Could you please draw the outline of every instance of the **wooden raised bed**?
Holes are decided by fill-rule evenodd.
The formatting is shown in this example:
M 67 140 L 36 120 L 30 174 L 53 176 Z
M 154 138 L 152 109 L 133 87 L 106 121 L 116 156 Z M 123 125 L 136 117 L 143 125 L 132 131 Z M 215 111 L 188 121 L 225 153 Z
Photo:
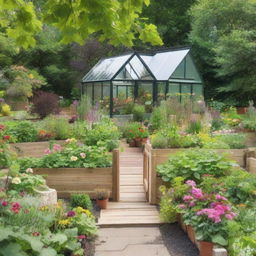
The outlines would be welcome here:
M 186 149 L 179 148 L 171 149 L 152 149 L 151 144 L 146 144 L 144 150 L 144 158 L 143 175 L 144 185 L 147 195 L 148 201 L 152 204 L 156 204 L 159 202 L 161 195 L 159 191 L 159 186 L 165 184 L 162 180 L 157 174 L 156 170 L 158 165 L 162 164 L 166 162 L 170 156 L 182 150 L 188 150 Z M 213 150 L 222 153 L 227 153 L 231 159 L 235 161 L 243 168 L 245 167 L 246 163 L 246 154 L 249 149 L 219 149 L 217 150 Z
M 17 153 L 18 157 L 41 157 L 44 155 L 44 151 L 48 148 L 49 148 L 49 141 L 44 141 L 40 142 L 30 142 L 18 143 L 14 143 L 10 144 L 11 149 Z M 63 145 L 65 142 L 65 140 L 53 140 L 55 144 L 58 144 Z
M 63 198 L 69 198 L 72 193 L 84 193 L 89 194 L 91 198 L 95 198 L 95 189 L 107 189 L 110 193 L 110 197 L 114 201 L 119 201 L 119 150 L 113 150 L 113 162 L 112 167 L 104 168 L 38 168 L 34 169 L 34 174 L 46 175 L 46 182 L 48 186 L 57 190 L 58 197 Z

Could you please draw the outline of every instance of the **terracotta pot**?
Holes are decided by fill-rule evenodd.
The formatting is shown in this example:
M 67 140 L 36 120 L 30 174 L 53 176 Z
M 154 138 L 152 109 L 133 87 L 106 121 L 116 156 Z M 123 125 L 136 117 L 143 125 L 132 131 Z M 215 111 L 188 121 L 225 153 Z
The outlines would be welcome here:
M 136 147 L 141 147 L 142 146 L 142 142 L 140 138 L 136 138 L 135 141 L 136 143 Z
M 214 244 L 210 242 L 204 241 L 199 241 L 200 245 L 200 256 L 212 256 L 213 254 L 213 248 Z
M 136 147 L 136 143 L 135 140 L 131 140 L 130 142 L 129 140 L 129 147 Z
M 109 199 L 102 199 L 104 200 L 97 199 L 96 202 L 98 206 L 102 209 L 106 209 L 107 208 L 108 200 Z
M 186 231 L 187 233 L 187 227 L 183 220 L 183 218 L 181 215 L 181 227 L 185 233 Z
M 195 243 L 196 242 L 195 233 L 193 228 L 190 224 L 189 226 L 188 224 L 187 229 L 188 236 L 191 241 L 191 242 Z

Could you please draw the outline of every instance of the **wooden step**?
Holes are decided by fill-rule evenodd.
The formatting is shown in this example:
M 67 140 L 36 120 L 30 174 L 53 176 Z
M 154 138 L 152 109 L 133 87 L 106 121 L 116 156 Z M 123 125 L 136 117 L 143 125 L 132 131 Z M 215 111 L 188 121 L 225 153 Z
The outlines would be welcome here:
M 146 202 L 146 197 L 144 192 L 142 193 L 121 193 L 120 196 L 120 201 L 129 202 Z
M 144 193 L 144 186 L 142 185 L 138 185 L 136 186 L 120 186 L 120 193 L 128 193 L 126 192 L 135 193 L 137 192 Z
M 137 203 L 131 202 L 109 202 L 108 205 L 108 209 L 134 209 L 138 208 L 142 209 L 147 208 L 152 208 L 150 209 L 156 208 L 156 206 L 148 204 L 149 203 L 139 202 L 135 202 Z

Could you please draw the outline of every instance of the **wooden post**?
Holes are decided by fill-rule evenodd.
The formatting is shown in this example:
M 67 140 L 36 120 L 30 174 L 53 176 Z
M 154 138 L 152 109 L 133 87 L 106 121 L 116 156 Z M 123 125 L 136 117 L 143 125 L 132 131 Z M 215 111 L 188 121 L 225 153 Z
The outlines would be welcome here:
M 112 187 L 112 197 L 113 201 L 117 201 L 117 203 L 120 199 L 120 166 L 119 149 L 115 149 L 113 150 L 112 161 L 112 180 L 113 178 Z

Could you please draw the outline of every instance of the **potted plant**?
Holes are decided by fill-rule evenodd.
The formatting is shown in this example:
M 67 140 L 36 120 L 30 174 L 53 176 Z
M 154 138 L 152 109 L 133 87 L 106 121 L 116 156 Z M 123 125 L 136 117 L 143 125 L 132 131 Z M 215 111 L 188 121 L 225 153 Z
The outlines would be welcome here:
M 101 209 L 105 209 L 107 208 L 107 204 L 109 199 L 109 191 L 104 189 L 98 189 L 100 190 L 96 190 L 96 200 L 97 204 L 100 208 Z
M 147 141 L 149 136 L 149 133 L 146 127 L 139 127 L 137 131 L 137 132 L 136 136 L 137 135 L 135 139 L 136 143 L 136 146 L 140 147 L 145 144 L 146 144 Z

